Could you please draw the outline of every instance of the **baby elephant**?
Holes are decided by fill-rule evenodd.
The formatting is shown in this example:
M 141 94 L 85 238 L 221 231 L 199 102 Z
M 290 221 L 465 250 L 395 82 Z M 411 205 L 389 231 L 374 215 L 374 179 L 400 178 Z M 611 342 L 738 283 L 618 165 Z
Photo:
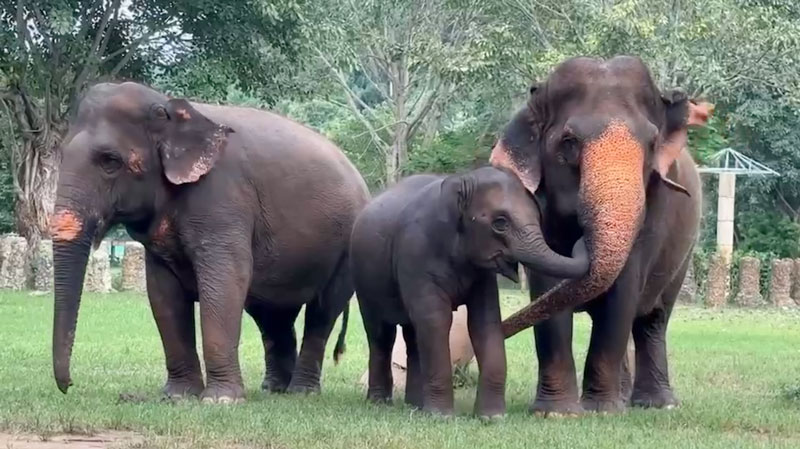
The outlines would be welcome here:
M 540 210 L 520 181 L 512 173 L 486 166 L 458 176 L 419 175 L 408 177 L 374 199 L 356 219 L 351 240 L 351 260 L 357 296 L 369 344 L 368 399 L 376 402 L 391 401 L 393 385 L 391 359 L 397 323 L 402 326 L 407 349 L 407 374 L 405 401 L 412 406 L 443 415 L 453 415 L 453 392 L 449 337 L 453 310 L 465 303 L 468 313 L 468 329 L 480 371 L 475 413 L 488 419 L 504 415 L 506 365 L 496 273 L 517 282 L 517 262 L 533 270 L 559 278 L 580 278 L 588 272 L 588 261 L 582 239 L 577 243 L 571 259 L 553 252 L 544 241 L 540 226 Z

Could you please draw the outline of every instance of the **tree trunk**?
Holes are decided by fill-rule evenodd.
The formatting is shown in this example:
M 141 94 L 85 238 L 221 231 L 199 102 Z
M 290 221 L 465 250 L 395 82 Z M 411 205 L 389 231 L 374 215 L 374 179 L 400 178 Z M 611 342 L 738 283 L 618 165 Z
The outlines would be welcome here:
M 14 169 L 14 184 L 16 196 L 15 214 L 17 231 L 36 247 L 40 238 L 48 236 L 49 217 L 53 212 L 57 182 L 57 174 L 59 162 L 58 149 L 66 130 L 66 122 L 63 118 L 48 117 L 48 108 L 41 108 L 30 98 L 20 91 L 8 105 L 12 110 L 21 141 L 20 145 L 12 151 L 12 162 Z
M 20 188 L 17 192 L 17 201 L 15 209 L 17 231 L 28 240 L 33 241 L 49 236 L 49 217 L 53 212 L 56 192 L 58 163 L 57 150 L 61 137 L 60 133 L 51 131 L 41 133 L 32 141 L 23 142 L 22 160 L 18 169 L 18 176 Z
M 391 186 L 400 180 L 402 176 L 402 171 L 407 161 L 408 145 L 408 125 L 404 122 L 398 122 L 395 128 L 395 136 L 390 150 L 387 155 L 386 168 L 386 182 L 387 186 Z
M 407 102 L 408 98 L 408 69 L 406 65 L 406 59 L 405 55 L 399 55 L 391 64 L 391 93 L 395 107 L 394 115 L 395 121 L 392 145 L 387 155 L 386 172 L 386 186 L 394 185 L 400 179 L 408 157 L 409 122 Z

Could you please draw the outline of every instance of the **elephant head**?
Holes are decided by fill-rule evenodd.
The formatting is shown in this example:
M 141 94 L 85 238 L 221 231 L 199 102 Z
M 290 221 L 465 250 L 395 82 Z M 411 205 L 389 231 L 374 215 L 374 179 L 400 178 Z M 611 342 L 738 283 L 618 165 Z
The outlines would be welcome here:
M 137 232 L 146 232 L 155 212 L 171 192 L 185 184 L 194 183 L 210 171 L 225 148 L 228 136 L 233 130 L 210 120 L 201 114 L 185 100 L 170 99 L 155 91 L 134 83 L 98 84 L 90 89 L 81 102 L 63 144 L 55 210 L 51 220 L 51 233 L 54 251 L 54 285 L 55 295 L 53 340 L 52 344 L 54 372 L 58 388 L 65 393 L 70 385 L 69 367 L 85 270 L 91 246 L 101 240 L 111 226 L 120 223 Z
M 504 332 L 510 336 L 561 310 L 578 305 L 595 297 L 610 288 L 625 265 L 645 215 L 647 193 L 650 189 L 666 187 L 678 195 L 688 195 L 687 189 L 668 178 L 669 169 L 686 145 L 688 126 L 704 125 L 714 108 L 711 104 L 693 102 L 680 90 L 662 92 L 657 89 L 645 64 L 636 57 L 619 56 L 607 61 L 584 57 L 569 59 L 558 65 L 546 81 L 532 87 L 528 103 L 510 122 L 492 152 L 491 164 L 514 171 L 530 192 L 538 191 L 546 196 L 549 213 L 568 220 L 576 220 L 583 232 L 589 254 L 590 272 L 580 279 L 563 282 L 543 296 L 505 321 Z
M 583 240 L 576 243 L 572 258 L 563 256 L 553 251 L 546 243 L 542 234 L 540 210 L 535 200 L 514 174 L 502 169 L 485 167 L 460 175 L 453 175 L 445 179 L 442 185 L 442 199 L 453 211 L 452 215 L 458 217 L 458 225 L 460 248 L 469 260 L 477 266 L 493 270 L 518 283 L 517 262 L 533 270 L 547 275 L 565 278 L 579 278 L 586 275 L 589 266 Z

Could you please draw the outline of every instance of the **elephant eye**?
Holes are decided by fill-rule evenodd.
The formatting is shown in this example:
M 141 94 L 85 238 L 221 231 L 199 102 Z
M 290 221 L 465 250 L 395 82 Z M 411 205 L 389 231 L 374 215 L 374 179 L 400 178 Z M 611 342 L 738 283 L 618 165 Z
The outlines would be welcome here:
M 558 158 L 560 163 L 574 165 L 578 163 L 580 152 L 580 144 L 578 140 L 575 136 L 568 134 L 563 137 L 561 141 L 560 150 L 561 150 Z
M 495 231 L 499 233 L 503 233 L 507 231 L 508 227 L 508 220 L 504 217 L 501 216 L 494 219 L 491 225 L 494 231 Z
M 97 154 L 96 159 L 97 164 L 101 167 L 102 170 L 108 174 L 113 174 L 121 169 L 123 165 L 123 162 L 121 158 L 117 153 L 109 151 L 102 151 Z

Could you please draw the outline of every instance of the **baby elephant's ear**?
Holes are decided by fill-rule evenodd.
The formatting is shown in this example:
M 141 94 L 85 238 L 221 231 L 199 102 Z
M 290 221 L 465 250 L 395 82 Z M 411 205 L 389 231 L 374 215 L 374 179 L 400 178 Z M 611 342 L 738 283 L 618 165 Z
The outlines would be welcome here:
M 153 127 L 157 130 L 157 137 L 161 144 L 161 158 L 165 176 L 175 185 L 196 182 L 211 170 L 226 146 L 228 135 L 234 131 L 230 127 L 213 122 L 194 108 L 185 99 L 171 99 L 164 105 L 155 105 L 151 119 L 155 122 Z
M 441 192 L 441 196 L 444 202 L 453 215 L 458 217 L 459 223 L 459 232 L 463 227 L 463 215 L 468 207 L 470 190 L 468 184 L 466 176 L 457 174 L 449 176 L 442 181 Z

